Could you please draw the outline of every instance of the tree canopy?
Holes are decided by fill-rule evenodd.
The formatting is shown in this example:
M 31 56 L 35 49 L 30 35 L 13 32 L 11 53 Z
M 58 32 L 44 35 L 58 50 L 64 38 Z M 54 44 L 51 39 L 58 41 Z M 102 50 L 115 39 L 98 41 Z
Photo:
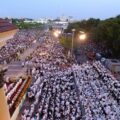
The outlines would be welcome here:
M 68 37 L 63 36 L 60 38 L 60 42 L 63 47 L 67 49 L 71 49 L 72 43 L 72 39 L 71 39 Z
M 87 20 L 83 20 L 78 22 L 72 23 L 70 23 L 68 27 L 65 31 L 66 32 L 71 32 L 72 29 L 75 28 L 77 32 L 78 31 L 82 30 L 89 34 L 89 39 L 93 40 L 96 44 L 100 44 L 108 54 L 109 52 L 111 53 L 113 57 L 120 57 L 120 15 L 116 16 L 118 17 L 112 18 L 111 18 L 104 20 L 97 19 L 91 18 Z
M 29 23 L 23 21 L 25 20 L 22 19 L 12 19 L 12 23 L 16 25 L 19 29 L 25 29 L 38 28 L 42 28 L 43 27 L 41 23 L 33 22 L 27 22 Z

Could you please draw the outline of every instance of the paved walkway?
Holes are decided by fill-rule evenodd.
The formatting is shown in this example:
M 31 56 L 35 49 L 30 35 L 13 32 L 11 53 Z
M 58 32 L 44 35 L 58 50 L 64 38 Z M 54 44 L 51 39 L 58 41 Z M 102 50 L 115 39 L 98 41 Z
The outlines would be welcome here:
M 27 50 L 26 49 L 24 53 L 20 55 L 20 58 L 22 61 L 25 60 L 26 57 L 28 56 L 39 46 L 40 42 L 38 40 L 35 44 L 34 42 L 33 45 L 29 48 Z
M 33 44 L 31 47 L 26 50 L 25 51 L 24 53 L 20 55 L 20 61 L 14 61 L 9 64 L 5 65 L 4 67 L 8 69 L 5 76 L 6 77 L 20 76 L 21 74 L 25 74 L 25 72 L 27 69 L 25 66 L 23 69 L 22 65 L 22 61 L 24 61 L 32 52 L 33 54 L 33 51 L 41 44 L 38 40 L 38 42 L 34 43 Z

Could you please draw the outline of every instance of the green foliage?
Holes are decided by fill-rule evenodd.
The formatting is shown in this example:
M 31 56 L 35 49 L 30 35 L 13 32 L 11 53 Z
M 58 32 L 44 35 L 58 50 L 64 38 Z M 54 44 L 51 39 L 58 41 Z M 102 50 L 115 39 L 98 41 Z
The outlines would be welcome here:
M 23 21 L 25 20 L 22 19 L 12 19 L 12 23 L 16 25 L 19 29 L 25 29 L 38 28 L 42 28 L 42 24 L 40 23 L 33 22 L 29 22 L 29 23 Z
M 16 25 L 21 29 L 26 29 L 37 28 L 41 28 L 41 24 L 39 23 L 29 23 L 21 22 Z
M 87 20 L 83 20 L 79 22 L 70 23 L 68 27 L 65 31 L 66 32 L 71 32 L 71 31 L 73 28 L 76 29 L 77 33 L 79 31 L 91 32 L 94 28 L 96 28 L 100 21 L 99 19 L 98 19 L 91 18 Z
M 118 16 L 114 18 L 110 18 L 105 20 L 102 20 L 102 21 L 98 19 L 91 18 L 87 20 L 82 20 L 82 21 L 69 24 L 68 28 L 66 28 L 68 29 L 64 31 L 67 32 L 71 32 L 73 28 L 75 28 L 77 32 L 78 31 L 82 30 L 86 32 L 87 32 L 88 36 L 89 36 L 88 38 L 94 41 L 98 44 L 102 46 L 100 47 L 103 47 L 105 51 L 112 53 L 112 56 L 115 57 L 120 57 L 120 15 L 118 15 Z
M 63 35 L 60 39 L 60 43 L 63 47 L 67 49 L 71 49 L 72 41 L 69 37 L 65 37 Z
M 60 43 L 64 48 L 69 50 L 70 48 L 71 50 L 72 44 L 72 36 L 61 36 L 60 41 Z M 74 44 L 73 45 L 74 49 L 77 48 L 78 43 L 75 41 L 75 37 L 74 39 Z
M 97 37 L 96 36 L 96 41 L 101 43 L 106 47 L 104 48 L 108 51 L 111 51 L 113 56 L 116 57 L 120 57 L 120 18 L 116 17 L 117 18 L 108 19 L 104 21 L 101 22 L 98 26 L 95 32 L 95 34 Z

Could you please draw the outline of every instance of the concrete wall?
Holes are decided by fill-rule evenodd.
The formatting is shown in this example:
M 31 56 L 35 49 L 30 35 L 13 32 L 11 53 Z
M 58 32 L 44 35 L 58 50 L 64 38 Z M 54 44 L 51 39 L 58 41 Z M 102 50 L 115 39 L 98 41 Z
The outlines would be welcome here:
M 8 106 L 5 94 L 3 87 L 1 88 L 0 89 L 0 120 L 10 120 L 10 115 Z
M 13 30 L 5 32 L 0 33 L 0 47 L 4 46 L 6 44 L 7 40 L 13 38 L 13 37 L 18 30 L 18 29 L 14 30 Z

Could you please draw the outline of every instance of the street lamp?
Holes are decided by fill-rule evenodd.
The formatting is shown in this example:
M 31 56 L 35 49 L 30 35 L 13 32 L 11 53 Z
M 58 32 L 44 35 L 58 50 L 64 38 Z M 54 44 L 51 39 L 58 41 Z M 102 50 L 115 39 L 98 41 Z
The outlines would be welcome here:
M 59 30 L 55 30 L 53 33 L 53 34 L 57 39 L 61 33 L 61 31 Z
M 61 34 L 62 33 L 61 30 L 58 30 L 58 34 Z
M 85 33 L 80 35 L 79 34 L 79 39 L 82 40 L 82 41 L 86 39 L 86 34 Z
M 53 34 L 56 38 L 60 35 L 55 31 Z
M 74 39 L 75 29 L 72 29 L 72 46 L 71 51 L 71 55 L 73 55 L 73 51 Z
M 71 48 L 72 46 L 71 50 L 71 54 L 73 57 L 73 53 L 74 41 L 75 29 L 72 29 L 72 44 Z M 86 35 L 84 31 L 78 31 L 80 32 L 79 39 L 83 41 L 84 40 L 85 40 L 87 36 Z

